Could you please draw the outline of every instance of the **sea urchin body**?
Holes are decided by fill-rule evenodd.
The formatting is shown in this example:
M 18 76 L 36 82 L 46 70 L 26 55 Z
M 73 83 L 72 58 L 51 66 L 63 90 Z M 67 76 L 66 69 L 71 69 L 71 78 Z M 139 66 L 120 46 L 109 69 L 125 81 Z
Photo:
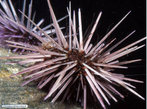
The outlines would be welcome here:
M 35 46 L 37 45 L 27 46 L 27 47 L 19 43 L 11 42 L 11 44 L 16 44 L 18 47 L 29 50 L 34 51 L 25 55 L 6 57 L 1 57 L 1 59 L 24 59 L 23 61 L 19 61 L 19 63 L 24 64 L 28 63 L 33 62 L 30 67 L 26 68 L 20 72 L 15 75 L 26 74 L 24 79 L 28 79 L 21 85 L 25 85 L 33 81 L 39 80 L 38 87 L 40 89 L 49 84 L 49 91 L 47 95 L 44 99 L 51 98 L 54 103 L 62 94 L 63 96 L 62 100 L 67 100 L 65 99 L 74 98 L 78 102 L 82 102 L 84 109 L 86 109 L 86 105 L 88 101 L 87 98 L 89 96 L 97 99 L 103 108 L 106 109 L 105 102 L 110 105 L 109 98 L 110 98 L 117 102 L 116 95 L 124 99 L 124 96 L 118 91 L 114 88 L 120 86 L 126 89 L 142 99 L 145 99 L 132 89 L 135 87 L 128 82 L 135 82 L 142 83 L 142 81 L 137 80 L 125 77 L 124 74 L 114 73 L 115 69 L 126 69 L 127 67 L 123 65 L 135 62 L 140 61 L 140 59 L 133 60 L 129 60 L 121 62 L 120 63 L 118 59 L 143 47 L 145 45 L 137 46 L 138 42 L 139 43 L 147 38 L 143 38 L 124 47 L 116 51 L 111 51 L 119 45 L 135 32 L 135 30 L 129 34 L 123 39 L 117 43 L 113 45 L 115 38 L 106 44 L 105 41 L 124 19 L 128 16 L 129 12 L 107 33 L 96 45 L 90 43 L 93 35 L 100 20 L 102 12 L 100 12 L 94 25 L 90 32 L 87 40 L 84 40 L 82 28 L 81 12 L 79 8 L 78 13 L 78 31 L 76 28 L 76 19 L 75 10 L 73 13 L 73 20 L 71 17 L 71 5 L 68 10 L 69 18 L 69 32 L 67 40 L 65 36 L 61 30 L 55 16 L 51 5 L 49 0 L 48 1 L 49 9 L 52 17 L 53 23 L 56 33 L 58 41 L 56 41 L 47 34 L 38 26 L 26 16 L 22 13 L 30 22 L 36 26 L 38 30 L 42 32 L 45 36 L 47 38 L 55 45 L 51 47 L 47 46 L 48 42 L 41 39 L 43 37 L 37 38 L 42 42 L 42 46 Z M 76 95 L 72 95 L 71 93 L 76 93 Z M 37 35 L 33 37 L 38 37 Z

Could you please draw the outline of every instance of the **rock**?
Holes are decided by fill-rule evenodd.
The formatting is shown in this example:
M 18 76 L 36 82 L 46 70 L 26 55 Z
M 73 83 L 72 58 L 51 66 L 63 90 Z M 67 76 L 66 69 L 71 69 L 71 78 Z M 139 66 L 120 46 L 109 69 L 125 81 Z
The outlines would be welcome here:
M 0 95 L 0 99 L 1 107 L 7 105 L 12 105 L 16 106 L 21 104 L 26 105 L 29 107 L 26 109 L 81 109 L 78 107 L 74 106 L 70 104 L 59 103 L 57 102 L 54 104 L 52 104 L 48 101 L 50 100 L 44 101 L 43 100 L 47 93 L 37 89 L 35 84 L 33 83 L 30 84 L 23 87 L 21 87 L 22 80 L 22 76 L 12 77 L 9 76 L 15 73 L 16 73 L 22 69 L 24 67 L 14 64 L 4 64 L 12 61 L 10 60 L 0 60 Z M 3 49 L 0 49 L 0 56 L 4 56 L 15 55 Z M 7 108 L 3 108 L 1 109 L 5 109 Z

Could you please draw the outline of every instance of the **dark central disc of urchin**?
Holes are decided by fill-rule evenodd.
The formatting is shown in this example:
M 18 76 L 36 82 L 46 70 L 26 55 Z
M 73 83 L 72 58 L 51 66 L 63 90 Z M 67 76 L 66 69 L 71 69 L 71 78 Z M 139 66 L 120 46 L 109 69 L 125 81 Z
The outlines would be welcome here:
M 91 64 L 90 58 L 92 57 L 89 56 L 85 57 L 85 55 L 86 55 L 84 51 L 82 52 L 81 52 L 77 49 L 73 49 L 67 53 L 68 59 L 70 61 L 77 61 L 77 68 L 78 66 L 80 71 L 81 70 L 85 67 L 81 64 L 84 63 L 85 63 L 89 65 Z

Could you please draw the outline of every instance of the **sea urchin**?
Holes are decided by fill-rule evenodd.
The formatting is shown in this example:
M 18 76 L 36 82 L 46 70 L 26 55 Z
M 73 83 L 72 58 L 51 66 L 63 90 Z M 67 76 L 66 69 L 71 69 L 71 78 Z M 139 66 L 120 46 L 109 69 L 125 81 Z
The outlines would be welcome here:
M 39 40 L 35 37 L 32 36 L 32 34 L 36 34 L 41 37 L 44 37 L 44 33 L 43 35 L 29 20 L 24 17 L 24 14 L 27 14 L 29 19 L 32 19 L 33 22 L 35 22 L 36 13 L 34 11 L 34 14 L 32 9 L 33 5 L 33 0 L 30 0 L 29 7 L 26 6 L 27 2 L 28 4 L 27 0 L 24 0 L 23 3 L 23 7 L 21 16 L 18 15 L 17 12 L 14 7 L 11 0 L 0 0 L 0 4 L 2 8 L 0 10 L 0 43 L 3 47 L 7 48 L 7 47 L 12 49 L 13 52 L 18 52 L 22 53 L 27 50 L 17 48 L 13 49 L 12 48 L 11 46 L 6 46 L 8 40 L 13 41 L 21 43 L 25 45 L 26 44 L 36 45 L 38 46 L 41 44 Z M 47 34 L 49 34 L 53 36 L 54 33 L 55 35 L 55 31 L 52 27 L 51 29 L 52 25 L 53 24 L 50 24 L 42 28 L 42 30 Z M 38 23 L 37 21 L 37 26 L 42 26 L 44 22 L 44 19 L 41 19 Z M 59 22 L 66 18 L 67 16 L 64 17 L 58 20 L 58 22 Z M 43 39 L 46 40 L 48 39 Z M 19 26 L 20 25 L 22 26 Z
M 113 45 L 111 44 L 114 42 L 115 38 L 106 44 L 105 41 L 124 19 L 128 16 L 129 12 L 107 33 L 96 45 L 90 43 L 93 35 L 100 20 L 102 12 L 100 12 L 87 39 L 88 40 L 84 40 L 82 28 L 81 12 L 79 8 L 78 13 L 78 31 L 76 28 L 76 19 L 75 10 L 73 13 L 73 18 L 71 18 L 72 15 L 71 10 L 71 6 L 67 9 L 69 16 L 69 29 L 68 38 L 65 40 L 65 36 L 61 30 L 55 16 L 51 5 L 49 0 L 47 0 L 48 2 L 50 13 L 53 21 L 53 25 L 55 29 L 58 41 L 56 41 L 47 34 L 28 17 L 22 13 L 39 31 L 41 31 L 50 42 L 47 40 L 43 40 L 43 38 L 36 35 L 34 37 L 39 39 L 42 44 L 41 46 L 32 45 L 26 46 L 20 43 L 12 42 L 14 41 L 9 41 L 10 45 L 16 44 L 15 48 L 16 47 L 22 48 L 24 49 L 34 51 L 25 55 L 6 57 L 1 57 L 1 59 L 24 59 L 23 61 L 19 61 L 19 63 L 24 64 L 28 63 L 33 62 L 29 67 L 16 74 L 16 75 L 25 74 L 24 78 L 26 81 L 21 85 L 23 86 L 33 81 L 39 80 L 38 87 L 40 89 L 49 84 L 48 93 L 44 100 L 51 98 L 54 103 L 62 94 L 63 96 L 62 101 L 66 100 L 70 98 L 74 98 L 78 102 L 82 102 L 84 109 L 86 109 L 86 105 L 88 101 L 87 98 L 89 96 L 97 99 L 103 108 L 106 109 L 105 103 L 110 104 L 108 97 L 117 102 L 116 95 L 124 99 L 124 97 L 120 92 L 115 89 L 115 87 L 122 87 L 126 89 L 134 94 L 140 98 L 144 100 L 144 98 L 132 89 L 135 87 L 128 82 L 135 82 L 142 83 L 142 81 L 137 80 L 125 77 L 124 74 L 114 73 L 115 69 L 126 69 L 127 67 L 123 65 L 135 62 L 140 61 L 140 59 L 133 60 L 129 60 L 121 62 L 118 59 L 145 46 L 143 45 L 139 46 L 135 45 L 146 39 L 147 38 L 143 38 L 124 47 L 116 51 L 111 51 L 119 45 L 135 32 L 135 30 L 129 34 L 123 39 L 117 43 Z M 51 43 L 55 46 L 47 46 Z

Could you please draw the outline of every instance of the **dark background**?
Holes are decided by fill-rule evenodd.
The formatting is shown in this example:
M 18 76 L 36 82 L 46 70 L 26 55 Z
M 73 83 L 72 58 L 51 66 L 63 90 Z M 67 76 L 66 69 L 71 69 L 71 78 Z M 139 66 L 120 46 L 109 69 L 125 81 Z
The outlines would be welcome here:
M 86 30 L 91 23 L 94 23 L 99 12 L 102 11 L 103 13 L 99 24 L 95 34 L 94 33 L 93 43 L 95 43 L 101 38 L 130 10 L 132 11 L 131 13 L 111 35 L 110 37 L 112 38 L 117 37 L 117 40 L 120 40 L 128 34 L 134 30 L 136 30 L 136 33 L 132 35 L 129 39 L 122 44 L 121 43 L 120 48 L 130 43 L 143 37 L 145 37 L 145 13 L 146 15 L 145 8 L 145 0 L 72 0 L 72 9 L 73 9 L 77 12 L 80 7 L 82 12 L 83 26 L 83 30 L 86 31 Z M 128 65 L 129 69 L 127 70 L 121 71 L 119 71 L 127 75 L 128 77 L 137 79 L 141 80 L 145 82 L 145 47 L 141 49 L 122 58 L 122 60 L 129 59 L 136 59 L 140 58 L 144 60 L 141 62 L 136 63 Z M 111 100 L 111 106 L 108 106 L 108 109 L 145 109 L 145 102 L 134 95 L 130 93 L 126 92 L 126 98 L 123 100 L 119 99 L 118 104 Z M 51 21 L 50 15 L 48 9 L 47 1 L 45 0 L 34 0 L 33 5 L 33 10 L 36 10 L 36 21 L 39 21 L 39 19 L 44 18 L 46 19 L 45 25 L 49 24 Z M 51 0 L 51 3 L 58 19 L 66 15 L 67 15 L 66 7 L 68 6 L 69 0 Z M 140 93 L 144 98 L 145 96 L 145 83 L 143 84 L 138 84 L 132 83 L 137 87 L 136 91 Z M 22 0 L 16 0 L 14 3 L 16 7 L 21 8 L 22 6 Z M 140 44 L 138 45 L 145 44 L 145 41 Z

